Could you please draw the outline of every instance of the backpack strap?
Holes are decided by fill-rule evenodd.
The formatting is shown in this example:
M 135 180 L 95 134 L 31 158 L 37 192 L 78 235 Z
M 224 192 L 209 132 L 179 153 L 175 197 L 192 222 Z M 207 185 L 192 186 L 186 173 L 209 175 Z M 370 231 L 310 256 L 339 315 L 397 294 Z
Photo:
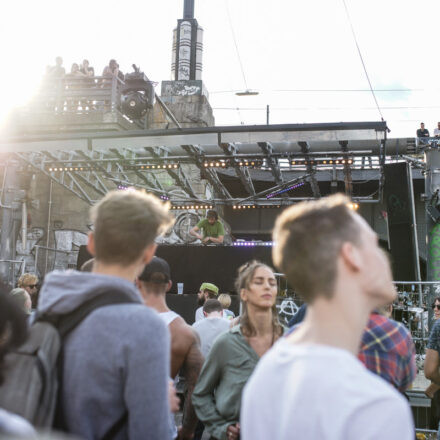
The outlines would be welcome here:
M 65 315 L 58 315 L 42 314 L 36 317 L 34 322 L 42 321 L 50 323 L 56 327 L 60 335 L 62 341 L 72 331 L 91 313 L 96 309 L 109 305 L 133 303 L 141 304 L 121 289 L 103 289 L 91 299 L 81 305 L 76 309 Z M 101 440 L 112 440 L 120 431 L 126 423 L 128 419 L 128 412 L 125 411 L 121 418 L 115 422 L 105 434 Z M 65 430 L 61 400 L 59 397 L 55 418 L 55 427 Z M 61 351 L 58 362 L 59 383 L 62 384 L 61 376 L 63 368 L 63 356 Z M 59 391 L 62 389 L 60 385 Z
M 58 315 L 44 314 L 37 316 L 36 317 L 34 322 L 43 321 L 50 323 L 56 327 L 62 340 L 72 331 L 91 313 L 96 309 L 109 305 L 129 303 L 133 303 L 137 304 L 139 303 L 135 300 L 124 291 L 117 289 L 100 289 L 100 292 L 92 298 L 81 305 L 77 308 L 67 314 Z

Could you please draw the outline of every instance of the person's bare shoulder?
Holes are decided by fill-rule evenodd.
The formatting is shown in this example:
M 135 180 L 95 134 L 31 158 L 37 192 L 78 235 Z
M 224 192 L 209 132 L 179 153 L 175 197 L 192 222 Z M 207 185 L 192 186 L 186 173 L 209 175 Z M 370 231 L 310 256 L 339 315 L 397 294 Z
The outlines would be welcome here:
M 171 335 L 173 341 L 178 341 L 180 346 L 185 348 L 187 350 L 195 343 L 199 343 L 199 338 L 197 334 L 192 327 L 187 324 L 183 318 L 179 316 L 175 319 L 173 321 L 169 326 L 170 331 Z

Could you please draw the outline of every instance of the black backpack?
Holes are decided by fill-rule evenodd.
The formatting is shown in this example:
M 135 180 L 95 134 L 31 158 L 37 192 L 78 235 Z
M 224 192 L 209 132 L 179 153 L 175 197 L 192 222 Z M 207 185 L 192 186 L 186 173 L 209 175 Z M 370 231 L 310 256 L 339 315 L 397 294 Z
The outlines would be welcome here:
M 33 324 L 30 328 L 28 340 L 21 346 L 5 356 L 5 379 L 0 388 L 0 407 L 23 417 L 36 427 L 50 427 L 54 426 L 59 429 L 63 429 L 62 410 L 59 399 L 59 386 L 62 382 L 62 345 L 64 338 L 82 322 L 95 309 L 109 305 L 127 303 L 138 303 L 126 293 L 120 290 L 106 290 L 101 291 L 90 300 L 69 313 L 64 315 L 44 314 L 37 314 Z M 103 438 L 110 439 L 116 434 L 126 421 L 127 415 L 119 419 Z

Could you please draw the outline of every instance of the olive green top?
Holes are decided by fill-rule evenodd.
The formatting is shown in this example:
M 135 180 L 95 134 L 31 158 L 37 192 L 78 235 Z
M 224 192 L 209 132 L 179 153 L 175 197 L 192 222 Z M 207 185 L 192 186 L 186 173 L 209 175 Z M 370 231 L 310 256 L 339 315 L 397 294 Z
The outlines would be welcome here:
M 224 236 L 225 234 L 224 228 L 222 223 L 218 220 L 213 224 L 211 225 L 208 220 L 208 219 L 205 218 L 198 222 L 197 227 L 203 232 L 203 236 L 204 238 L 209 237 L 217 238 L 220 236 Z
M 259 357 L 243 336 L 239 324 L 217 338 L 208 355 L 200 374 L 192 396 L 192 401 L 198 417 L 204 424 L 207 431 L 215 438 L 219 440 L 227 440 L 227 426 L 239 422 L 242 390 L 257 364 Z

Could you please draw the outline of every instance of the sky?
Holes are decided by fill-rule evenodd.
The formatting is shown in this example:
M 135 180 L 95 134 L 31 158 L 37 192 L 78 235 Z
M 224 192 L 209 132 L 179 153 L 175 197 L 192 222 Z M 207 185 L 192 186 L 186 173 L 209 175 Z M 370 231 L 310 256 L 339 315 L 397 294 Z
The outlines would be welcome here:
M 207 88 L 217 125 L 265 124 L 268 104 L 270 124 L 325 122 L 376 121 L 383 116 L 391 130 L 390 137 L 414 136 L 420 122 L 424 122 L 432 134 L 440 118 L 440 95 L 438 49 L 438 30 L 429 17 L 440 17 L 440 2 L 436 0 L 345 0 L 358 43 L 379 107 L 379 111 L 372 96 L 342 0 L 195 0 L 195 15 L 204 32 L 203 80 Z M 65 0 L 17 0 L 0 2 L 0 32 L 2 68 L 0 72 L 0 123 L 5 123 L 7 114 L 13 107 L 25 105 L 36 92 L 47 65 L 53 65 L 56 56 L 62 55 L 67 72 L 73 62 L 79 63 L 86 57 L 98 75 L 111 58 L 115 58 L 124 72 L 131 71 L 131 63 L 138 64 L 151 80 L 158 82 L 156 90 L 160 95 L 160 81 L 171 79 L 171 54 L 172 32 L 183 13 L 183 0 L 94 0 L 69 2 Z M 234 92 L 247 89 L 259 91 L 257 96 L 236 96 Z

